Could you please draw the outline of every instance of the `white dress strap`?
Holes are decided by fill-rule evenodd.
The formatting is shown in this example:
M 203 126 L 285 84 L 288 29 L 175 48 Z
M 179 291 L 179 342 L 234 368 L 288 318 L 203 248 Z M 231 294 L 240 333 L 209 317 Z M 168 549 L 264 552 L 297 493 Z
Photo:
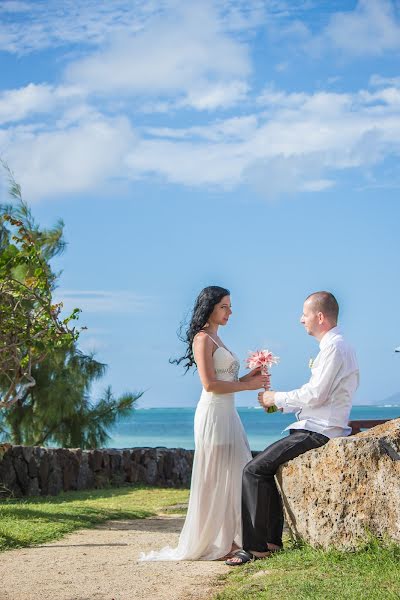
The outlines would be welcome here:
M 214 343 L 218 348 L 220 347 L 216 340 L 209 334 L 207 332 L 203 331 L 203 333 L 205 333 Z

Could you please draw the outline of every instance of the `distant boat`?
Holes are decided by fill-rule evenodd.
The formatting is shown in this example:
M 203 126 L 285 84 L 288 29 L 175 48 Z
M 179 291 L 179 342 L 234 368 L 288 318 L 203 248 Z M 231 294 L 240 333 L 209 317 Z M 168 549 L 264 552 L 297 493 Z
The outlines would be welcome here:
M 395 347 L 395 352 L 400 352 L 400 347 L 399 345 L 396 349 Z

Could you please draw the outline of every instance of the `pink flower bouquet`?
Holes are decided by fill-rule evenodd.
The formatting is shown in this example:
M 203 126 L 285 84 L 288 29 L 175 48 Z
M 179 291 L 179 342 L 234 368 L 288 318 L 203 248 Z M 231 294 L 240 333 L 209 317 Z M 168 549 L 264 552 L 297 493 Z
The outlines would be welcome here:
M 272 354 L 273 353 L 266 349 L 264 350 L 259 350 L 252 352 L 250 352 L 248 357 L 246 360 L 246 366 L 250 369 L 261 368 L 261 373 L 267 376 L 267 383 L 265 387 L 266 391 L 270 389 L 270 374 L 269 370 L 272 365 L 278 364 L 280 358 Z M 277 411 L 277 407 L 272 406 L 267 409 L 267 413 L 272 413 Z

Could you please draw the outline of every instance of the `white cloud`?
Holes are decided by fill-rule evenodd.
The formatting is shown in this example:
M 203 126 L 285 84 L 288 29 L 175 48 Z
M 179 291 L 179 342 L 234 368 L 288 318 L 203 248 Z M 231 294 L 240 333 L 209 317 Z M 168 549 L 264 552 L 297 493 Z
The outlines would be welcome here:
M 332 186 L 343 170 L 354 169 L 367 170 L 400 153 L 400 89 L 392 85 L 343 94 L 328 92 L 306 93 L 286 93 L 278 89 L 266 89 L 261 95 L 253 111 L 244 116 L 208 121 L 204 124 L 178 128 L 168 127 L 144 127 L 135 129 L 127 117 L 106 117 L 87 105 L 78 102 L 63 112 L 52 127 L 38 123 L 19 125 L 0 132 L 0 148 L 7 148 L 2 154 L 27 192 L 29 199 L 101 190 L 111 181 L 125 181 L 156 176 L 177 184 L 192 186 L 217 186 L 231 188 L 244 183 L 253 184 L 271 197 L 305 191 L 319 192 Z
M 153 17 L 167 17 L 174 11 L 190 4 L 185 0 L 111 0 L 84 0 L 64 0 L 60 3 L 49 0 L 37 0 L 30 2 L 3 0 L 0 4 L 0 13 L 10 18 L 14 13 L 17 18 L 0 21 L 0 49 L 12 53 L 21 54 L 70 45 L 99 47 L 113 37 L 139 31 L 152 26 Z M 212 8 L 218 16 L 221 29 L 244 37 L 252 34 L 254 30 L 272 19 L 286 20 L 292 16 L 299 17 L 310 9 L 309 3 L 302 0 L 220 0 L 203 0 L 192 4 L 195 8 L 199 6 Z
M 257 129 L 258 119 L 257 115 L 249 115 L 247 116 L 230 118 L 222 120 L 218 120 L 208 125 L 188 127 L 184 129 L 162 128 L 147 128 L 145 131 L 146 135 L 158 138 L 182 140 L 183 139 L 202 139 L 204 140 L 225 142 L 242 140 L 246 140 Z
M 10 129 L 0 135 L 0 146 L 3 158 L 13 170 L 22 186 L 25 198 L 30 200 L 66 195 L 76 192 L 100 190 L 108 178 L 126 176 L 124 158 L 128 151 L 134 147 L 136 138 L 129 121 L 125 117 L 109 118 L 100 115 L 86 116 L 84 120 L 78 123 L 60 122 L 59 128 L 43 129 L 21 126 Z
M 276 90 L 273 86 L 269 86 L 260 93 L 257 99 L 257 103 L 268 107 L 289 108 L 294 108 L 297 106 L 301 106 L 307 98 L 307 94 L 303 93 L 287 93 L 281 90 Z
M 194 89 L 188 90 L 186 97 L 180 104 L 184 106 L 192 107 L 198 110 L 214 110 L 220 108 L 228 108 L 237 104 L 241 101 L 245 100 L 249 87 L 244 81 L 236 80 L 231 81 L 221 82 L 215 84 L 197 84 Z
M 304 51 L 318 60 L 329 52 L 334 54 L 336 60 L 377 57 L 400 51 L 400 17 L 397 0 L 357 0 L 356 4 L 343 2 L 344 10 L 338 10 L 333 2 L 326 8 L 319 10 L 318 3 L 305 2 L 301 10 L 297 10 L 291 7 L 286 15 L 279 14 L 274 18 L 273 14 L 266 20 L 270 40 L 275 46 L 282 45 L 287 55 L 294 56 Z M 312 10 L 319 16 L 324 15 L 326 24 L 318 28 L 311 26 L 312 20 L 307 18 L 307 10 Z
M 400 51 L 400 21 L 396 10 L 395 3 L 390 0 L 359 0 L 354 10 L 334 13 L 323 31 L 309 42 L 309 47 L 316 52 L 321 52 L 327 47 L 339 50 L 350 56 L 379 56 L 386 52 Z
M 387 111 L 391 107 L 396 114 L 400 105 L 400 87 L 392 87 L 381 88 L 377 91 L 372 93 L 368 91 L 361 91 L 359 96 L 365 104 L 373 106 L 374 112 Z
M 172 182 L 187 185 L 218 185 L 230 188 L 245 182 L 253 184 L 270 197 L 304 191 L 317 192 L 332 186 L 341 171 L 354 168 L 365 169 L 380 163 L 388 156 L 400 154 L 400 104 L 398 100 L 398 89 L 388 88 L 375 92 L 363 91 L 353 94 L 341 94 L 328 92 L 288 94 L 279 91 L 262 96 L 268 110 L 236 120 L 218 121 L 211 125 L 174 130 L 170 128 L 148 131 L 157 137 L 141 140 L 137 146 L 126 158 L 136 177 L 155 173 Z
M 37 114 L 49 113 L 60 107 L 82 98 L 82 91 L 75 87 L 67 87 L 61 86 L 57 87 L 45 84 L 36 84 L 30 83 L 26 86 L 18 89 L 6 90 L 0 93 L 0 124 L 20 121 Z
M 134 151 L 127 156 L 127 165 L 132 169 L 132 173 L 137 177 L 149 175 L 158 175 L 171 182 L 187 185 L 216 185 L 230 188 L 240 183 L 245 159 L 243 149 L 240 144 L 219 143 L 204 143 L 182 142 L 162 140 L 142 140 Z
M 141 29 L 153 15 L 164 12 L 168 2 L 161 0 L 154 2 L 146 0 L 114 0 L 110 3 L 106 0 L 64 0 L 60 3 L 46 0 L 35 0 L 35 2 L 1 2 L 0 7 L 0 12 L 10 15 L 17 12 L 18 18 L 13 20 L 9 18 L 0 22 L 0 49 L 11 53 L 22 54 L 38 51 L 53 47 L 58 47 L 73 44 L 89 46 L 103 43 L 111 33 L 117 35 L 126 31 L 136 31 Z
M 372 55 L 381 54 L 386 51 L 400 50 L 400 23 L 395 11 L 393 2 L 386 0 L 360 0 L 358 5 L 353 15 L 338 15 L 332 19 L 328 32 L 334 44 L 340 48 L 348 50 L 354 54 Z
M 279 156 L 253 162 L 245 171 L 244 176 L 250 185 L 256 188 L 259 194 L 271 200 L 278 198 L 283 195 L 295 195 L 302 192 L 319 192 L 334 186 L 334 181 L 327 179 L 319 178 L 326 168 L 323 161 L 321 161 L 319 156 L 314 154 L 303 154 L 305 155 L 283 156 Z
M 116 95 L 154 97 L 172 97 L 177 104 L 191 106 L 197 109 L 206 110 L 229 106 L 242 99 L 247 91 L 246 79 L 250 73 L 250 60 L 247 46 L 220 30 L 218 17 L 209 2 L 199 4 L 181 5 L 177 11 L 162 19 L 154 19 L 151 27 L 137 33 L 117 36 L 107 47 L 69 65 L 65 74 L 66 80 L 93 93 L 112 96 Z
M 375 87 L 390 86 L 390 87 L 394 86 L 395 87 L 400 88 L 400 77 L 383 77 L 377 74 L 375 74 L 370 77 L 369 85 Z
M 221 14 L 221 19 L 225 28 L 231 31 L 240 31 L 252 29 L 264 23 L 268 13 L 267 5 L 273 4 L 264 0 L 252 0 L 252 2 L 244 2 L 241 0 L 220 0 L 215 2 Z
M 74 90 L 76 94 L 104 102 L 125 104 L 124 110 L 143 108 L 146 112 L 165 112 L 172 109 L 192 108 L 203 111 L 229 108 L 244 100 L 249 90 L 247 79 L 251 72 L 249 49 L 244 41 L 227 32 L 233 12 L 211 0 L 193 4 L 170 0 L 153 3 L 136 1 L 137 12 L 133 10 L 132 3 L 122 0 L 113 3 L 111 12 L 109 3 L 89 3 L 85 9 L 73 0 L 68 0 L 62 10 L 40 0 L 32 6 L 31 21 L 24 22 L 10 21 L 5 28 L 0 23 L 0 46 L 3 38 L 3 48 L 20 53 L 30 49 L 19 36 L 27 28 L 26 36 L 33 48 L 42 48 L 42 41 L 48 39 L 52 45 L 81 43 L 93 46 L 95 50 L 80 47 L 77 51 L 80 58 L 71 58 L 64 70 L 62 86 L 30 84 L 24 88 L 4 92 L 0 98 L 0 116 L 5 121 L 17 121 L 35 113 L 44 113 L 62 105 L 61 89 Z M 253 22 L 252 11 L 238 5 L 235 12 L 243 15 L 243 28 L 249 27 L 248 19 Z
M 119 0 L 112 3 L 90 0 L 85 8 L 78 0 L 66 0 L 64 13 L 58 5 L 39 0 L 33 4 L 29 26 L 24 20 L 20 31 L 13 27 L 0 29 L 0 35 L 15 35 L 16 53 L 40 47 L 50 28 L 53 32 L 49 44 L 86 43 L 70 62 L 59 85 L 39 83 L 0 92 L 0 123 L 8 123 L 8 129 L 0 129 L 0 153 L 11 166 L 29 199 L 103 190 L 109 181 L 129 181 L 154 175 L 175 183 L 192 186 L 210 185 L 231 188 L 246 182 L 256 186 L 271 197 L 305 191 L 317 193 L 334 185 L 339 173 L 346 169 L 369 169 L 400 152 L 400 86 L 398 77 L 372 76 L 369 89 L 353 93 L 285 91 L 268 84 L 257 98 L 251 98 L 250 79 L 252 72 L 248 43 L 253 29 L 270 16 L 282 20 L 303 14 L 308 2 L 256 1 L 249 6 L 241 0 L 220 0 L 191 3 L 169 0 L 154 2 Z M 391 3 L 386 0 L 362 0 L 354 9 L 331 16 L 324 30 L 314 41 L 354 54 L 353 44 L 361 51 L 367 39 L 376 53 L 395 48 L 399 24 Z M 285 27 L 304 41 L 310 35 L 303 22 L 293 21 Z M 214 111 L 236 108 L 237 116 L 217 119 L 209 115 Z M 24 12 L 24 2 L 8 2 L 0 5 L 3 10 Z M 148 114 L 141 116 L 141 128 L 135 119 L 139 110 L 161 113 L 152 121 Z M 187 127 L 172 127 L 174 122 L 187 122 Z M 189 109 L 206 113 L 198 116 Z M 185 121 L 180 120 L 182 109 Z
M 259 99 L 257 111 L 244 116 L 217 120 L 186 128 L 152 127 L 135 130 L 127 117 L 107 118 L 84 104 L 78 104 L 62 114 L 54 127 L 47 128 L 39 124 L 14 126 L 0 133 L 0 147 L 9 149 L 3 155 L 28 193 L 28 198 L 41 198 L 86 191 L 100 190 L 110 181 L 136 179 L 155 175 L 174 183 L 192 186 L 208 185 L 229 188 L 245 183 L 253 184 L 271 197 L 298 191 L 320 191 L 333 185 L 340 172 L 347 169 L 369 169 L 400 152 L 400 89 L 393 86 L 342 94 L 328 92 L 308 93 L 288 93 L 278 90 L 266 90 Z

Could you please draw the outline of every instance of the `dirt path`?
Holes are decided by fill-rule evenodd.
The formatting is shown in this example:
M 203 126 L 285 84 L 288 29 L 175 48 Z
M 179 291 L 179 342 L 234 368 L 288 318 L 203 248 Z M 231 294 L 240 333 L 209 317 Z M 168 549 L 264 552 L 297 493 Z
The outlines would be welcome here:
M 1 553 L 0 561 L 0 600 L 89 600 L 197 600 L 210 598 L 216 590 L 218 575 L 227 572 L 228 568 L 221 562 L 165 562 L 137 563 L 140 551 L 146 552 L 167 545 L 175 545 L 184 520 L 176 517 L 159 517 L 154 519 L 119 521 L 111 521 L 95 529 L 78 531 L 59 540 L 45 545 Z

